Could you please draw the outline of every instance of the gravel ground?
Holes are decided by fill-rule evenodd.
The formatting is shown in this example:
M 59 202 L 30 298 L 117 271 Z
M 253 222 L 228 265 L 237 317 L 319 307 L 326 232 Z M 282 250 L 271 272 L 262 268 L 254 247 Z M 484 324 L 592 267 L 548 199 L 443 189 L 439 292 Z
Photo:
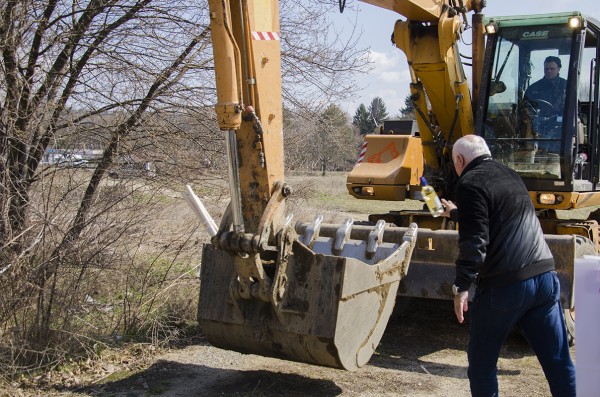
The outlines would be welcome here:
M 203 341 L 181 349 L 174 349 L 154 357 L 141 370 L 123 374 L 120 380 L 95 383 L 91 385 L 54 393 L 63 396 L 163 396 L 167 397 L 218 396 L 446 396 L 458 397 L 470 395 L 466 376 L 467 362 L 465 351 L 469 326 L 456 323 L 450 301 L 410 300 L 403 313 L 394 313 L 376 353 L 367 365 L 355 372 L 351 372 L 251 355 L 245 355 L 212 347 Z M 519 335 L 512 335 L 504 346 L 499 362 L 500 395 L 505 396 L 549 396 L 549 390 L 537 359 L 525 341 Z

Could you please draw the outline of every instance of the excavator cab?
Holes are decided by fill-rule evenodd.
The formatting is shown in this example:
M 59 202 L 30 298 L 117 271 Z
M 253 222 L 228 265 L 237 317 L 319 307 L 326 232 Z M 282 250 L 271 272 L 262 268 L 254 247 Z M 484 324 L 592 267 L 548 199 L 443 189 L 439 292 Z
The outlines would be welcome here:
M 600 163 L 598 113 L 599 108 L 598 63 L 600 52 L 600 23 L 577 12 L 544 15 L 490 18 L 484 21 L 487 34 L 486 61 L 482 76 L 482 85 L 475 130 L 486 139 L 494 158 L 516 171 L 522 178 L 528 190 L 547 240 L 571 236 L 571 240 L 550 246 L 554 254 L 561 286 L 561 299 L 570 336 L 574 338 L 575 312 L 573 295 L 574 269 L 584 254 L 598 254 L 598 217 L 593 213 L 586 219 L 568 219 L 563 211 L 600 205 L 599 167 Z
M 486 139 L 494 157 L 515 170 L 524 180 L 536 208 L 549 212 L 600 204 L 600 188 L 597 184 L 599 174 L 598 131 L 598 59 L 600 27 L 596 21 L 576 12 L 531 16 L 489 18 L 485 23 L 488 34 L 486 57 L 489 61 L 483 71 L 482 95 L 480 101 L 481 112 L 477 116 L 476 130 Z

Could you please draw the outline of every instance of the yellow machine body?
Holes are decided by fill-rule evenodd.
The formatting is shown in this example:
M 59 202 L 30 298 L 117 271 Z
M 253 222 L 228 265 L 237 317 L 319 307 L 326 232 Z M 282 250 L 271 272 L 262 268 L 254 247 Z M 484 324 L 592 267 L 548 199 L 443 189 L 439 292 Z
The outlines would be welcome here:
M 365 143 L 362 147 L 366 150 L 363 160 L 354 167 L 347 178 L 347 186 L 350 193 L 357 198 L 394 201 L 405 200 L 407 195 L 407 186 L 418 185 L 423 167 L 423 152 L 421 138 L 407 135 L 379 135 L 373 134 L 365 136 Z
M 231 201 L 216 234 L 203 251 L 198 319 L 206 339 L 217 347 L 350 370 L 354 370 L 366 364 L 377 347 L 389 319 L 397 295 L 450 299 L 457 245 L 457 225 L 423 211 L 408 211 L 369 217 L 373 226 L 355 225 L 351 218 L 340 225 L 323 225 L 323 216 L 316 215 L 312 223 L 292 223 L 286 215 L 285 200 L 293 191 L 284 181 L 279 13 L 278 0 L 209 0 L 217 93 L 216 117 L 227 143 Z M 366 135 L 362 158 L 348 175 L 347 188 L 354 198 L 397 201 L 418 197 L 420 177 L 425 174 L 446 172 L 451 166 L 451 145 L 462 136 L 474 133 L 474 114 L 469 86 L 459 56 L 457 43 L 466 25 L 466 12 L 480 12 L 484 1 L 410 0 L 363 0 L 406 17 L 394 25 L 394 44 L 406 54 L 411 77 L 411 97 L 417 113 L 418 133 Z M 597 250 L 597 222 L 564 222 L 549 216 L 541 222 L 548 242 L 557 262 L 568 326 L 574 326 L 572 294 L 573 271 L 577 257 Z M 473 17 L 473 97 L 479 96 L 484 40 L 481 14 Z M 561 193 L 560 204 L 569 209 L 600 202 L 595 193 Z M 534 203 L 540 192 L 531 192 Z

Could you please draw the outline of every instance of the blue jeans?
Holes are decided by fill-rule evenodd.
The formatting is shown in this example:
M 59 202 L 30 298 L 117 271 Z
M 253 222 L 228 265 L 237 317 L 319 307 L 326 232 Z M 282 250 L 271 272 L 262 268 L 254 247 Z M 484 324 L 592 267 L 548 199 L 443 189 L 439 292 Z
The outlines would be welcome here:
M 532 347 L 542 367 L 549 384 L 553 397 L 564 397 L 575 396 L 575 369 L 570 356 L 567 332 L 560 300 L 560 285 L 556 272 L 552 271 L 503 287 L 477 288 L 473 301 L 469 306 L 470 318 L 470 330 L 468 348 L 469 367 L 468 372 L 472 396 L 483 396 L 487 397 L 498 396 L 497 363 L 501 347 L 508 335 L 515 326 L 519 326 Z

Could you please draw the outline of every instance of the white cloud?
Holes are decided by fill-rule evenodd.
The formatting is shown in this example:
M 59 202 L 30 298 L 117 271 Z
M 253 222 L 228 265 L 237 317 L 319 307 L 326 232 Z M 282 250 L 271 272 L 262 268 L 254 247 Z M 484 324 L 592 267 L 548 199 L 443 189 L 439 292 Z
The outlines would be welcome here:
M 370 55 L 371 53 L 371 60 L 373 61 L 375 70 L 378 71 L 388 70 L 400 66 L 399 61 L 399 55 L 392 52 L 387 53 L 371 50 Z
M 403 74 L 400 72 L 383 72 L 378 76 L 382 81 L 387 82 L 398 82 Z
M 382 98 L 391 117 L 395 116 L 404 105 L 404 99 L 409 92 L 410 75 L 404 54 L 399 50 L 392 47 L 389 51 L 385 52 L 371 49 L 370 54 L 370 59 L 373 63 L 373 69 L 366 75 L 362 75 L 359 84 L 363 88 L 358 96 L 348 103 L 347 111 L 353 115 L 356 108 L 362 103 L 368 106 L 372 99 L 376 97 Z
M 361 80 L 358 84 L 363 87 L 359 97 L 355 98 L 349 105 L 348 113 L 353 114 L 356 108 L 362 103 L 368 106 L 372 99 L 376 97 L 382 98 L 391 117 L 395 116 L 399 113 L 399 109 L 404 107 L 404 100 L 409 91 L 410 75 L 404 54 L 398 49 L 393 48 L 388 52 L 372 50 L 370 56 L 374 68 L 366 75 L 361 76 Z
M 404 84 L 410 83 L 410 74 L 405 66 L 402 71 L 401 68 L 398 68 L 398 71 L 388 72 L 383 72 L 376 76 L 379 81 L 397 84 L 401 83 Z

